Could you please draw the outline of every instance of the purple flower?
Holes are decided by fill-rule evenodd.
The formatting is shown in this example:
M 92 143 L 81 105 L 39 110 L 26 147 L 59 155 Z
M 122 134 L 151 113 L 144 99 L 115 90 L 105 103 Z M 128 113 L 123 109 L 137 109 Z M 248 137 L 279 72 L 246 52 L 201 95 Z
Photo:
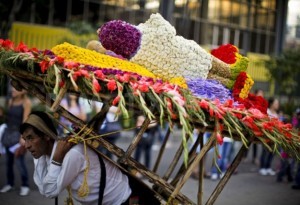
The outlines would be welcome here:
M 141 37 L 141 33 L 137 28 L 130 24 L 120 20 L 114 20 L 106 23 L 98 30 L 98 33 L 99 39 L 104 48 L 124 57 L 128 59 L 130 59 L 138 50 L 140 45 Z
M 188 80 L 187 79 L 187 84 L 192 93 L 196 96 L 213 100 L 219 99 L 222 103 L 226 102 L 228 99 L 232 99 L 230 90 L 229 90 L 220 83 L 218 81 L 209 79 L 204 79 L 196 78 L 198 79 Z

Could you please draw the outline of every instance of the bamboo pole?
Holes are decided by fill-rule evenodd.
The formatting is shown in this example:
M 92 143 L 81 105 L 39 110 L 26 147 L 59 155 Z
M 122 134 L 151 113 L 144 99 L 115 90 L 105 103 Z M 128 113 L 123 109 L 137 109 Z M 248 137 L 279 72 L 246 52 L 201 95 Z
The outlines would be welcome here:
M 171 132 L 171 131 L 169 126 L 166 133 L 162 144 L 158 155 L 154 166 L 153 170 L 154 174 L 157 170 L 163 154 L 168 140 Z
M 209 150 L 215 141 L 215 133 L 213 133 L 213 135 L 209 138 L 208 142 L 204 145 L 200 152 L 195 159 L 194 159 L 192 163 L 188 168 L 186 172 L 181 180 L 177 185 L 171 195 L 171 199 L 169 200 L 173 200 L 177 195 L 180 191 L 180 190 L 183 186 L 190 176 L 192 172 L 195 167 L 196 166 L 197 166 L 199 162 Z
M 164 180 L 168 181 L 168 180 L 175 168 L 182 154 L 184 147 L 183 148 L 183 143 L 181 143 L 171 163 L 164 176 L 163 177 Z M 189 135 L 184 136 L 186 137 L 186 141 L 188 141 L 189 137 Z
M 56 99 L 52 105 L 50 109 L 51 111 L 55 112 L 60 104 L 64 96 L 68 90 L 70 83 L 69 85 L 69 81 L 67 81 L 67 82 L 60 90 L 56 98 Z
M 120 163 L 126 164 L 127 159 L 131 156 L 135 148 L 136 148 L 144 133 L 148 128 L 149 125 L 151 121 L 149 118 L 146 118 L 143 123 L 140 130 L 136 136 L 132 141 L 125 153 L 119 160 L 119 164 Z M 151 135 L 150 137 L 152 137 Z
M 245 153 L 252 142 L 253 141 L 253 137 L 251 137 L 251 138 L 247 144 L 242 146 L 239 151 L 235 158 L 227 170 L 225 174 L 222 179 L 221 179 L 213 192 L 206 203 L 206 205 L 209 205 L 214 204 L 214 203 L 224 188 L 231 176 L 234 172 L 240 163 Z
M 203 185 L 204 179 L 203 181 L 204 177 L 204 172 L 205 168 L 204 159 L 203 157 L 200 161 L 199 166 L 199 171 L 198 188 L 198 192 L 197 197 L 198 205 L 202 205 L 203 201 L 203 195 L 204 189 Z M 200 140 L 200 148 L 202 149 L 204 145 L 204 134 L 203 134 Z
M 189 161 L 188 164 L 189 167 L 191 163 L 192 163 L 196 156 L 196 150 L 199 145 L 200 140 L 202 136 L 199 135 L 203 135 L 203 132 L 199 132 L 198 138 L 197 138 L 190 151 L 188 157 Z M 183 162 L 179 170 L 174 178 L 171 182 L 171 185 L 175 186 L 178 182 L 182 176 L 185 172 L 186 171 L 186 167 Z

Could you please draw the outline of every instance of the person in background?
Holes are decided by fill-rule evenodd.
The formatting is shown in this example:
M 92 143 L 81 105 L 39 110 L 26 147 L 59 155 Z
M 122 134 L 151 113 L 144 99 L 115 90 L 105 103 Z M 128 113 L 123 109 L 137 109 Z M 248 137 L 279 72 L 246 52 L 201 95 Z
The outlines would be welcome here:
M 232 139 L 228 137 L 224 137 L 223 142 L 223 144 L 218 146 L 220 157 L 221 158 L 217 159 L 217 164 L 221 171 L 221 172 L 219 175 L 218 172 L 217 168 L 214 164 L 211 171 L 211 180 L 216 180 L 223 177 L 226 171 L 229 164 L 230 153 L 232 149 L 233 141 Z
M 19 194 L 22 196 L 27 196 L 30 192 L 28 180 L 28 174 L 27 167 L 25 162 L 25 158 L 26 150 L 23 142 L 21 138 L 21 134 L 19 132 L 19 128 L 20 126 L 28 116 L 31 111 L 31 101 L 27 96 L 25 91 L 19 91 L 12 87 L 12 93 L 11 97 L 8 102 L 8 107 L 7 112 L 6 123 L 7 127 L 2 138 L 2 143 L 5 145 L 3 141 L 6 133 L 10 138 L 12 135 L 17 138 L 18 143 L 12 146 L 5 146 L 6 153 L 6 171 L 7 183 L 0 191 L 0 193 L 4 193 L 13 190 L 15 181 L 13 166 L 15 161 L 19 172 L 21 176 L 21 186 Z
M 99 131 L 99 135 L 100 134 L 112 133 L 104 137 L 105 139 L 111 143 L 114 144 L 121 135 L 122 126 L 118 120 L 117 112 L 118 108 L 115 106 L 111 106 L 107 114 L 103 123 L 100 127 Z M 102 152 L 107 156 L 112 159 L 112 155 L 107 149 L 103 148 L 101 148 L 101 152 Z
M 269 151 L 264 147 L 263 147 L 261 155 L 260 163 L 260 167 L 259 174 L 264 175 L 262 176 L 269 175 L 273 176 L 276 174 L 274 170 L 271 168 L 271 164 L 273 159 L 273 153 Z M 270 98 L 268 101 L 269 107 L 267 111 L 268 116 L 271 118 L 278 118 L 279 102 L 278 100 L 274 98 Z
M 292 189 L 299 190 L 300 190 L 300 164 L 298 161 L 298 166 L 295 177 L 294 184 L 292 185 Z M 299 107 L 296 111 L 296 117 L 295 115 L 296 121 L 296 123 L 293 123 L 294 127 L 298 130 L 298 135 L 300 135 L 300 109 Z
M 199 179 L 199 166 L 196 166 L 193 171 L 191 175 L 192 178 L 195 179 Z M 206 143 L 211 135 L 211 133 L 209 132 L 205 132 L 202 137 L 204 138 L 203 141 L 204 145 Z M 199 136 L 199 131 L 200 133 L 199 129 L 194 129 L 193 133 L 194 139 L 197 139 Z M 211 177 L 210 173 L 207 172 L 206 168 L 204 168 L 204 172 L 203 174 L 204 178 L 209 178 Z M 199 154 L 201 150 L 200 145 L 198 145 L 196 149 L 196 153 L 194 154 Z M 205 165 L 206 161 L 207 155 L 204 155 L 203 160 L 203 164 Z M 203 166 L 205 167 L 207 166 Z M 194 145 L 194 142 L 193 143 Z
M 138 162 L 140 160 L 142 152 L 144 152 L 144 158 L 145 166 L 150 169 L 151 163 L 151 150 L 153 143 L 155 139 L 155 135 L 157 127 L 157 123 L 155 122 L 151 122 L 146 130 L 143 134 L 142 138 L 138 144 L 136 150 L 135 154 L 135 158 Z M 138 134 L 145 119 L 145 116 L 141 115 L 139 116 L 138 116 L 136 124 L 137 127 L 135 131 L 135 134 Z
M 67 94 L 65 98 L 61 101 L 61 106 L 63 107 L 75 116 L 79 118 L 81 120 L 85 122 L 87 119 L 87 115 L 84 108 L 79 102 L 79 97 L 73 94 Z M 71 124 L 72 126 L 72 123 L 63 117 L 61 117 L 61 122 L 62 124 L 70 129 L 72 129 Z M 66 133 L 69 132 L 65 129 L 60 127 L 59 134 Z
M 4 133 L 4 131 L 6 128 L 7 127 L 5 121 L 5 112 L 3 107 L 0 107 L 0 157 L 3 154 L 5 154 L 5 148 L 2 143 L 1 141 L 3 133 Z

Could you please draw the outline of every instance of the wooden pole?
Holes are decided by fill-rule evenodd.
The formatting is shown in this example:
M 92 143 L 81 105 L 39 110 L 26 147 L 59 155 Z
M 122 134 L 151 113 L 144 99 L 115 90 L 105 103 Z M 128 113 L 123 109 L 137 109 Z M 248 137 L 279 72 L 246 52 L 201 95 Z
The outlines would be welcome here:
M 171 163 L 168 169 L 163 177 L 163 179 L 167 181 L 171 175 L 175 168 L 182 154 L 184 147 L 183 148 L 183 143 L 181 143 Z M 186 137 L 186 141 L 188 141 L 189 137 L 188 135 L 184 136 Z
M 189 167 L 191 163 L 192 163 L 196 156 L 196 152 L 197 148 L 199 145 L 200 139 L 204 136 L 200 136 L 204 134 L 201 132 L 199 132 L 198 138 L 197 138 L 190 151 L 188 157 L 189 163 L 188 161 L 188 165 Z M 178 182 L 182 176 L 186 171 L 186 167 L 183 162 L 179 170 L 174 178 L 171 182 L 171 185 L 175 186 Z
M 203 201 L 203 189 L 204 191 L 203 183 L 205 166 L 204 162 L 204 158 L 203 157 L 200 161 L 199 166 L 199 171 L 198 188 L 198 193 L 197 197 L 198 201 L 198 205 L 202 205 Z M 204 134 L 203 134 L 200 140 L 200 148 L 202 149 L 204 145 Z M 199 135 L 198 137 L 200 137 Z
M 183 186 L 190 176 L 192 172 L 195 167 L 196 166 L 197 166 L 199 162 L 209 150 L 215 141 L 215 133 L 213 133 L 213 135 L 209 138 L 208 142 L 204 145 L 200 152 L 194 160 L 191 165 L 192 166 L 189 166 L 186 172 L 181 180 L 177 185 L 175 188 L 175 189 L 171 195 L 171 200 L 175 198 L 180 191 L 180 190 Z
M 146 118 L 143 123 L 140 130 L 136 136 L 132 141 L 124 155 L 119 159 L 119 163 L 127 164 L 126 163 L 127 159 L 131 156 L 135 148 L 136 148 L 144 133 L 148 128 L 149 125 L 151 121 L 149 118 Z M 150 136 L 148 137 L 152 137 L 154 136 Z
M 206 205 L 209 205 L 214 204 L 214 203 L 223 189 L 224 187 L 227 183 L 231 176 L 234 172 L 240 163 L 244 155 L 251 143 L 253 139 L 253 138 L 248 141 L 247 146 L 245 145 L 242 146 L 239 151 L 235 158 L 227 170 L 225 174 L 222 179 L 221 179 L 213 192 L 206 203 Z
M 153 170 L 154 174 L 157 170 L 163 154 L 168 140 L 171 132 L 170 129 L 170 127 L 168 127 L 167 131 L 162 144 L 158 155 L 154 166 Z

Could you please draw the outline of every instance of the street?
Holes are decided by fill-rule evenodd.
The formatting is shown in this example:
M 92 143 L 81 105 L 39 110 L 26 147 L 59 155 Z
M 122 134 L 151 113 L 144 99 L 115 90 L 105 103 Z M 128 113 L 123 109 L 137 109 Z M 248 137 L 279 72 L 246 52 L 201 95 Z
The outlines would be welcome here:
M 276 176 L 260 176 L 258 173 L 258 167 L 249 161 L 247 162 L 243 162 L 239 165 L 237 174 L 233 175 L 217 200 L 215 204 L 220 205 L 280 205 L 284 204 L 293 205 L 300 205 L 300 190 L 291 190 L 291 183 L 287 183 L 286 180 L 280 183 L 276 182 Z M 32 177 L 33 173 L 33 160 L 29 153 L 27 153 L 26 158 L 29 170 L 30 178 L 30 185 L 31 191 L 29 196 L 23 197 L 18 195 L 20 183 L 19 174 L 15 169 L 16 189 L 8 193 L 0 194 L 0 205 L 54 205 L 54 199 L 48 199 L 39 194 L 39 192 L 34 184 Z M 170 136 L 170 139 L 164 155 L 162 159 L 161 166 L 158 170 L 159 175 L 162 176 L 167 168 L 172 157 L 180 142 L 179 136 L 175 133 L 174 136 Z M 194 179 L 190 178 L 181 191 L 191 199 L 196 202 L 197 201 L 198 181 Z M 205 203 L 214 189 L 218 182 L 208 179 L 204 179 L 204 188 L 203 203 Z M 0 185 L 1 187 L 6 184 L 5 165 L 5 156 L 0 156 L 0 173 L 2 177 L 0 179 Z M 129 144 L 131 132 L 123 135 L 117 144 L 124 149 Z M 159 149 L 159 142 L 156 142 L 152 149 L 152 164 L 154 163 Z M 65 191 L 59 196 L 58 200 L 60 205 L 63 205 L 67 195 Z M 210 165 L 213 152 L 210 152 L 207 160 L 206 161 L 206 169 L 209 170 L 209 165 Z M 273 161 L 273 169 L 279 166 L 279 160 L 277 156 Z

